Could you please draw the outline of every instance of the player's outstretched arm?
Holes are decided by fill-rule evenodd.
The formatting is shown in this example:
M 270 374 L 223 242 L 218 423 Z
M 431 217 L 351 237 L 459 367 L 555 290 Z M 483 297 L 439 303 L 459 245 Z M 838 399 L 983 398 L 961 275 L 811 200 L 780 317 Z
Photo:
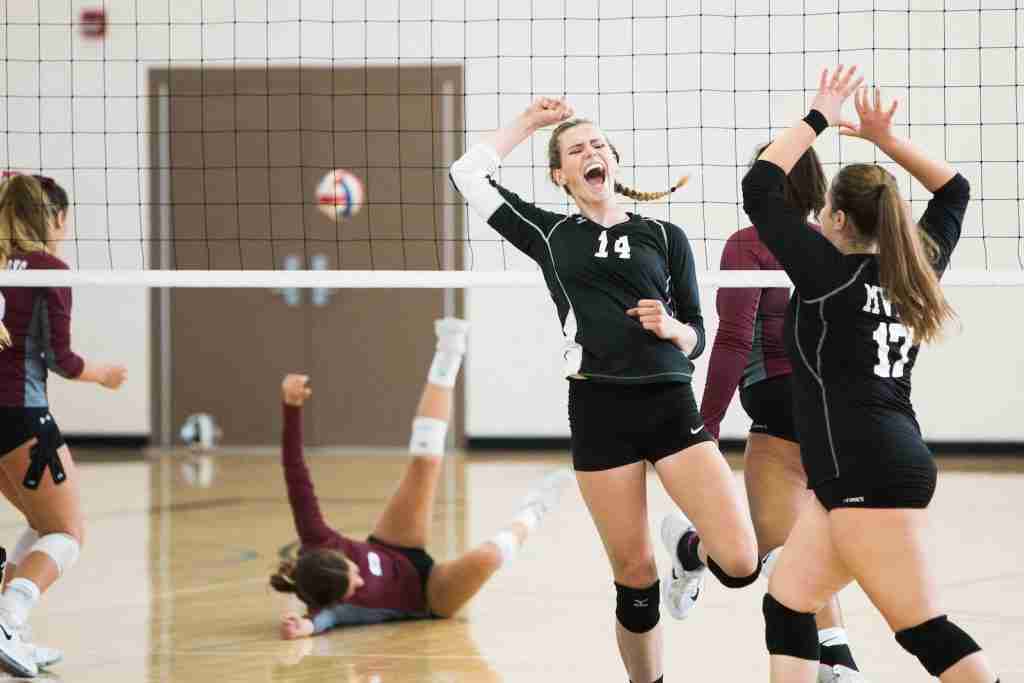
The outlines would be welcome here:
M 839 120 L 838 125 L 840 135 L 861 138 L 872 143 L 913 176 L 929 191 L 934 193 L 956 175 L 956 170 L 945 161 L 931 158 L 909 140 L 895 135 L 892 124 L 900 102 L 895 98 L 888 107 L 884 106 L 880 89 L 876 87 L 871 90 L 861 87 L 853 97 L 859 121 Z

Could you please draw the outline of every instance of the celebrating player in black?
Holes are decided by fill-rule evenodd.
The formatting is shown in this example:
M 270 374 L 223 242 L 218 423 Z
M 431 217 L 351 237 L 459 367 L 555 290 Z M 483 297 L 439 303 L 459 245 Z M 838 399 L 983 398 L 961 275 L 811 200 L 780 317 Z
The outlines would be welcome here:
M 656 199 L 669 193 L 639 193 L 617 183 L 618 155 L 599 128 L 589 121 L 572 118 L 573 110 L 562 100 L 540 98 L 512 123 L 472 148 L 450 168 L 452 180 L 476 212 L 504 237 L 540 265 L 566 337 L 564 374 L 569 380 L 569 414 L 574 465 L 581 490 L 603 541 L 612 566 L 617 596 L 617 639 L 624 664 L 633 683 L 662 680 L 659 584 L 648 527 L 645 478 L 650 461 L 672 499 L 693 518 L 701 537 L 683 516 L 669 516 L 661 532 L 673 555 L 674 575 L 665 600 L 674 616 L 685 616 L 699 593 L 705 564 L 728 586 L 739 587 L 753 582 L 758 574 L 756 543 L 751 522 L 728 466 L 702 423 L 691 389 L 692 361 L 704 348 L 704 332 L 696 284 L 694 258 L 684 232 L 675 225 L 628 213 L 618 204 L 616 192 L 639 200 Z M 537 130 L 558 123 L 549 142 L 550 178 L 570 195 L 581 212 L 568 215 L 543 210 L 497 184 L 493 177 L 502 159 Z
M 997 679 L 977 644 L 941 612 L 924 536 L 928 505 L 935 489 L 937 469 L 923 440 L 910 400 L 910 378 L 920 343 L 934 340 L 953 313 L 937 283 L 959 238 L 969 196 L 969 183 L 945 162 L 933 160 L 891 130 L 897 103 L 883 108 L 879 91 L 862 90 L 854 68 L 823 72 L 811 112 L 768 147 L 743 180 L 744 207 L 763 240 L 796 285 L 786 317 L 786 345 L 794 370 L 794 393 L 802 460 L 815 496 L 803 509 L 778 559 L 763 606 L 773 683 L 815 681 L 819 648 L 814 616 L 841 587 L 856 579 L 896 634 L 897 641 L 944 683 L 991 683 Z M 867 139 L 934 194 L 919 224 L 915 224 L 890 172 L 875 164 L 849 164 L 835 176 L 820 216 L 821 233 L 810 228 L 784 201 L 785 175 L 828 125 L 838 125 L 842 134 Z M 842 103 L 855 91 L 859 124 L 839 119 Z

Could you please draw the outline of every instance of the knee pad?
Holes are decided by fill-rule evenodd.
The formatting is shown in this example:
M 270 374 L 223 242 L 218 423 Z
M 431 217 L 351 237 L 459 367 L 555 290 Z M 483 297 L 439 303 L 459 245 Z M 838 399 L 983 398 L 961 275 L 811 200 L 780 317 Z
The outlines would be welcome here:
M 78 559 L 80 551 L 80 545 L 77 539 L 67 533 L 52 533 L 40 537 L 31 548 L 30 552 L 39 552 L 47 554 L 56 564 L 59 576 L 72 567 Z
M 707 564 L 709 569 L 723 585 L 729 588 L 743 588 L 753 583 L 758 579 L 761 569 L 761 564 L 758 562 L 753 573 L 745 577 L 734 577 L 728 574 L 715 562 L 713 558 L 709 554 Z
M 440 419 L 425 417 L 416 417 L 413 421 L 409 448 L 409 452 L 414 455 L 422 455 L 443 456 L 445 451 L 445 444 L 448 422 Z
M 820 647 L 817 627 L 814 613 L 796 612 L 781 604 L 771 594 L 766 594 L 763 600 L 763 611 L 766 626 L 765 631 L 767 648 L 770 654 L 789 656 L 812 661 L 818 661 L 820 657 Z
M 660 584 L 657 580 L 646 588 L 633 588 L 615 583 L 616 595 L 616 616 L 620 624 L 630 632 L 639 634 L 648 632 L 656 626 L 660 619 Z
M 937 677 L 965 657 L 981 650 L 975 641 L 964 631 L 948 620 L 945 614 L 911 628 L 900 631 L 895 634 L 896 641 L 906 650 L 918 658 L 930 675 Z

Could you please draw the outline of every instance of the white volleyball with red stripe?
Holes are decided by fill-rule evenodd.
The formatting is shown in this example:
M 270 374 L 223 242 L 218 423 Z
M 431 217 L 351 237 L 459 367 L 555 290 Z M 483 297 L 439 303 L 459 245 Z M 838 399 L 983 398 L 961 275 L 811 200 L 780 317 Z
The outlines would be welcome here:
M 347 170 L 341 169 L 336 169 L 325 174 L 317 189 L 316 199 L 322 213 L 332 220 L 337 221 L 342 221 L 355 215 L 361 208 L 364 197 L 364 190 L 363 185 L 359 178 Z

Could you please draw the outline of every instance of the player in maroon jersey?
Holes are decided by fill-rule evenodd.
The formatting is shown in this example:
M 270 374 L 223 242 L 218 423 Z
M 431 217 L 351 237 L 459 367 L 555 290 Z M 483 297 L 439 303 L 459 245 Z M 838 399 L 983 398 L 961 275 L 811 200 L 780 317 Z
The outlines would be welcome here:
M 453 561 L 436 563 L 424 549 L 428 541 L 430 515 L 443 461 L 445 439 L 452 406 L 452 391 L 466 347 L 467 323 L 452 318 L 436 321 L 437 348 L 412 426 L 410 453 L 414 456 L 395 494 L 390 499 L 370 536 L 364 541 L 349 538 L 328 526 L 322 517 L 302 452 L 302 405 L 311 395 L 306 376 L 290 374 L 283 380 L 284 424 L 282 459 L 288 493 L 301 546 L 296 562 L 284 561 L 270 583 L 278 591 L 295 593 L 309 609 L 309 615 L 285 614 L 280 625 L 282 638 L 291 639 L 320 633 L 337 626 L 369 624 L 397 620 L 451 617 L 480 590 L 493 573 L 513 557 L 528 534 L 557 502 L 563 486 L 572 478 L 568 468 L 549 474 L 526 498 L 517 515 L 502 532 Z
M 701 408 L 704 425 L 715 438 L 719 438 L 720 424 L 738 387 L 741 404 L 752 421 L 744 454 L 744 479 L 761 556 L 782 545 L 796 521 L 800 507 L 808 500 L 807 478 L 802 465 L 793 414 L 791 383 L 792 368 L 784 347 L 783 326 L 790 295 L 788 287 L 721 288 L 717 294 L 718 330 L 713 345 Z M 863 681 L 850 650 L 837 598 L 833 598 L 816 616 L 821 647 L 819 683 Z M 786 205 L 806 219 L 824 208 L 827 185 L 823 169 L 812 147 L 798 161 L 784 184 Z M 782 270 L 779 263 L 760 239 L 754 226 L 736 231 L 726 242 L 721 259 L 721 270 Z M 755 159 L 765 150 L 767 143 L 756 150 Z
M 7 671 L 22 676 L 36 675 L 39 664 L 52 663 L 60 655 L 28 644 L 20 634 L 41 594 L 77 561 L 84 527 L 77 473 L 71 455 L 48 408 L 47 375 L 50 370 L 67 379 L 97 383 L 116 390 L 127 377 L 124 367 L 88 363 L 72 351 L 70 333 L 72 293 L 68 288 L 2 287 L 0 293 L 4 303 L 3 321 L 10 337 L 10 346 L 0 351 L 0 491 L 25 517 L 30 527 L 22 533 L 8 567 L 9 579 L 0 598 L 0 662 Z M 68 269 L 57 253 L 68 232 L 66 194 L 52 180 L 46 179 L 64 198 L 64 204 L 51 202 L 50 193 L 35 177 L 15 174 L 0 184 L 0 268 L 7 270 Z

